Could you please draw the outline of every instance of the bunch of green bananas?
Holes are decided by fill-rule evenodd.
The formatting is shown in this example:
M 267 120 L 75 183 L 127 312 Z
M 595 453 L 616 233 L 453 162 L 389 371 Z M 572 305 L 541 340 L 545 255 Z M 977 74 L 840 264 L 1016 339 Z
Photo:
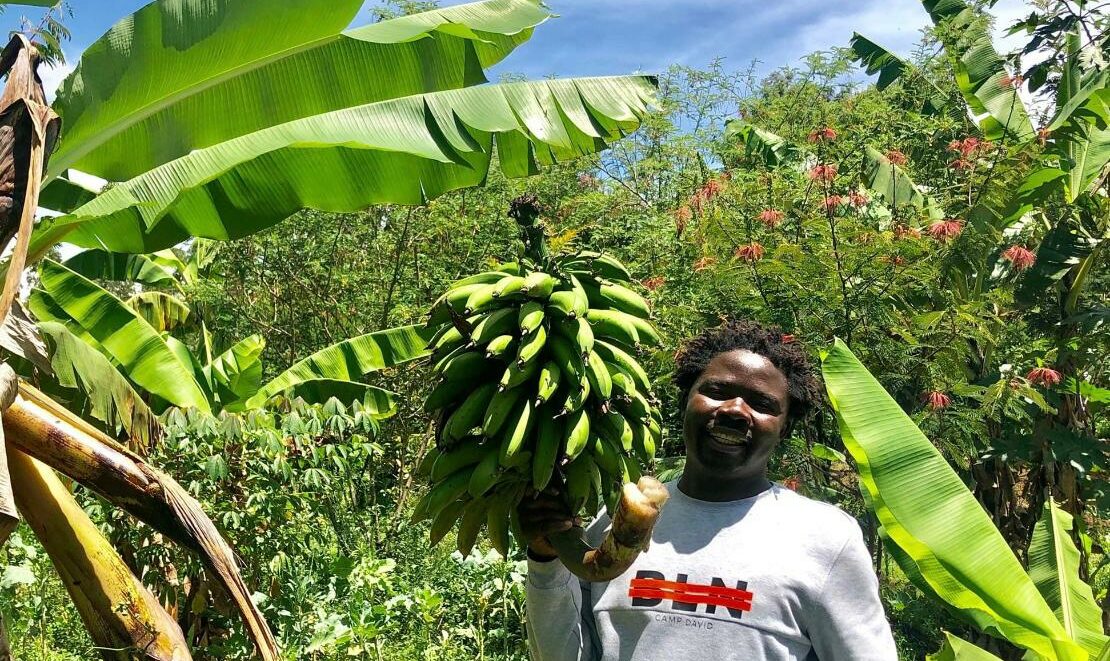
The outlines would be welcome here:
M 506 556 L 516 507 L 528 487 L 540 492 L 556 479 L 574 512 L 596 513 L 602 503 L 613 504 L 623 483 L 640 479 L 640 462 L 651 463 L 661 436 L 660 417 L 646 372 L 632 355 L 639 344 L 660 345 L 659 333 L 650 322 L 648 302 L 630 287 L 631 275 L 620 262 L 607 254 L 581 252 L 545 259 L 543 268 L 527 258 L 456 281 L 433 306 L 428 324 L 437 331 L 430 343 L 433 369 L 439 379 L 425 402 L 425 410 L 437 416 L 437 443 L 416 470 L 432 484 L 415 509 L 414 519 L 431 519 L 431 541 L 436 544 L 458 523 L 458 549 L 466 556 L 484 525 L 494 547 Z

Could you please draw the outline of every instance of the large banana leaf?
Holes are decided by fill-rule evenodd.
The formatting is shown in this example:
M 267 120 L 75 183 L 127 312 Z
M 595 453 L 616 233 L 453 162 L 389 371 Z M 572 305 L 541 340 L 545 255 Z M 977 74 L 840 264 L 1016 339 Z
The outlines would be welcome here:
M 179 407 L 195 407 L 206 412 L 210 411 L 208 398 L 194 376 L 194 369 L 181 360 L 164 338 L 139 315 L 114 296 L 86 278 L 51 260 L 44 260 L 40 270 L 41 296 L 45 296 L 68 316 L 68 320 L 80 327 L 96 342 L 96 346 L 113 359 L 132 382 L 144 389 Z M 36 315 L 47 306 L 34 307 Z M 64 316 L 53 320 L 67 321 Z
M 843 438 L 859 469 L 861 486 L 889 541 L 900 549 L 895 558 L 912 564 L 906 575 L 919 576 L 937 596 L 988 631 L 1050 659 L 1084 661 L 1088 655 L 1067 637 L 1066 632 L 983 509 L 934 446 L 839 339 L 823 358 L 823 371 L 830 400 L 838 419 Z
M 1050 499 L 1045 505 L 1041 519 L 1035 526 L 1029 549 L 1029 574 L 1048 603 L 1052 607 L 1067 633 L 1094 657 L 1109 642 L 1102 629 L 1102 610 L 1093 595 L 1091 587 L 1080 579 L 1080 555 L 1070 536 L 1073 524 L 1073 517 L 1061 509 Z
M 148 291 L 139 293 L 127 299 L 125 304 L 140 315 L 159 333 L 171 332 L 175 330 L 189 325 L 193 320 L 192 310 L 182 301 L 170 294 L 158 291 Z
M 924 194 L 908 175 L 900 168 L 871 146 L 865 148 L 864 169 L 864 184 L 881 198 L 889 206 L 893 208 L 909 206 L 924 213 L 930 218 L 944 218 L 944 213 L 932 198 Z
M 426 345 L 430 338 L 429 331 L 422 325 L 394 328 L 358 336 L 327 347 L 299 361 L 262 387 L 247 403 L 248 408 L 260 407 L 272 396 L 310 381 L 329 380 L 356 382 L 366 374 L 410 361 L 427 355 Z
M 67 268 L 91 280 L 127 281 L 152 286 L 177 286 L 175 270 L 156 260 L 154 256 L 137 254 L 133 255 L 113 253 L 97 249 L 93 249 L 78 253 L 63 262 Z
M 40 207 L 60 213 L 67 213 L 90 201 L 95 198 L 99 191 L 94 191 L 63 176 L 58 176 L 50 184 L 42 189 L 39 200 Z
M 770 168 L 796 164 L 804 160 L 807 152 L 803 148 L 772 132 L 755 126 L 742 120 L 732 119 L 726 122 L 724 137 L 726 142 L 737 142 L 743 146 L 746 156 L 757 159 Z
M 298 398 L 309 404 L 323 404 L 333 398 L 345 405 L 360 401 L 364 410 L 377 418 L 391 417 L 397 411 L 393 392 L 365 383 L 340 379 L 314 379 L 297 383 L 282 392 L 291 398 Z
M 89 247 L 103 247 L 118 252 L 148 252 L 173 245 L 190 236 L 224 239 L 238 238 L 270 226 L 304 207 L 350 212 L 375 203 L 419 204 L 447 191 L 479 184 L 485 180 L 496 138 L 500 165 L 507 173 L 528 174 L 538 162 L 548 163 L 594 152 L 637 127 L 654 95 L 653 78 L 632 76 L 492 85 L 413 96 L 323 114 L 258 131 L 187 155 L 112 188 L 68 215 L 41 222 L 30 250 L 38 255 L 72 229 L 67 240 Z
M 935 25 L 946 27 L 947 32 L 959 36 L 945 43 L 946 50 L 952 58 L 956 83 L 985 136 L 989 139 L 1000 139 L 1007 135 L 1010 140 L 1025 141 L 1034 137 L 1034 129 L 1023 103 L 1014 87 L 1006 83 L 1009 74 L 1004 65 L 1004 61 L 994 48 L 986 23 L 972 7 L 962 0 L 921 0 Z
M 876 88 L 881 91 L 900 78 L 908 74 L 918 72 L 917 68 L 899 57 L 887 49 L 859 34 L 854 32 L 850 42 L 850 48 L 854 55 L 853 59 L 863 65 L 868 75 L 880 74 L 876 83 Z M 947 95 L 934 83 L 923 76 L 920 77 L 928 87 L 928 97 L 921 107 L 922 114 L 936 114 L 942 111 L 947 102 Z
M 492 0 L 446 8 L 344 31 L 364 1 L 360 0 L 291 0 L 275 3 L 246 0 L 158 0 L 121 21 L 85 51 L 75 72 L 63 83 L 54 106 L 67 128 L 50 163 L 49 177 L 71 167 L 114 181 L 127 180 L 187 153 L 288 121 L 393 98 L 470 86 L 487 81 L 481 70 L 499 61 L 530 36 L 533 27 L 551 16 L 536 0 Z
M 62 323 L 44 320 L 39 326 L 41 333 L 51 341 L 50 362 L 55 378 L 62 387 L 77 389 L 84 396 L 88 413 L 113 429 L 124 429 L 137 444 L 146 445 L 159 434 L 160 425 L 155 415 L 141 397 L 108 359 L 95 348 L 71 333 Z
M 1036 250 L 1036 261 L 1023 275 L 1015 294 L 1015 298 L 1019 303 L 1030 304 L 1043 303 L 1044 292 L 1063 279 L 1068 272 L 1077 266 L 1101 244 L 1104 239 L 1088 235 L 1082 228 L 1065 221 L 1060 221 L 1044 236 Z
M 265 347 L 265 341 L 262 336 L 256 334 L 243 339 L 215 358 L 202 369 L 216 398 L 223 404 L 225 409 L 233 403 L 249 398 L 257 392 L 261 384 L 262 372 L 261 354 Z
M 946 640 L 942 649 L 936 654 L 927 656 L 927 661 L 1001 661 L 998 657 L 982 649 L 947 632 L 944 632 Z

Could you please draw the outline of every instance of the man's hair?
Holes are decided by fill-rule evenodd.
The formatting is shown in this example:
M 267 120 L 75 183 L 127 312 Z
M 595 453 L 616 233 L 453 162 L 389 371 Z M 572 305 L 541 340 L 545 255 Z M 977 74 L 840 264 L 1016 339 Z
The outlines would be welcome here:
M 806 418 L 814 406 L 822 401 L 822 388 L 813 366 L 803 348 L 777 326 L 763 324 L 749 320 L 731 320 L 715 328 L 708 329 L 685 343 L 676 354 L 673 381 L 682 394 L 681 401 L 685 402 L 694 384 L 716 355 L 736 350 L 746 350 L 767 358 L 787 378 L 789 398 L 788 424 L 791 428 L 795 422 Z

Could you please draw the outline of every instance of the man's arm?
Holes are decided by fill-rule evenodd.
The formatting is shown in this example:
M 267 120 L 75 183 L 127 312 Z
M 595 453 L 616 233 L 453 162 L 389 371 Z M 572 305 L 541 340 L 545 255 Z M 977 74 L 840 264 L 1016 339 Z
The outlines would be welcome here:
M 879 597 L 878 581 L 871 564 L 871 560 L 859 529 L 855 528 L 834 562 L 821 592 L 817 595 L 813 617 L 808 619 L 809 635 L 818 658 L 824 661 L 838 661 L 842 659 L 857 661 L 897 661 L 897 652 L 894 640 Z
M 544 562 L 529 559 L 526 585 L 527 631 L 529 649 L 533 661 L 595 661 L 600 658 L 588 584 L 581 583 L 558 559 Z

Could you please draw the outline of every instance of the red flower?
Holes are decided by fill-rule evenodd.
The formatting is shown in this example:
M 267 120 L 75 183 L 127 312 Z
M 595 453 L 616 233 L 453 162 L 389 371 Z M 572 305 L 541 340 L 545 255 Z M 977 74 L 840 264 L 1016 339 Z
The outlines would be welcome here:
M 824 211 L 835 211 L 844 202 L 844 198 L 839 195 L 831 195 L 824 198 L 821 204 Z
M 1012 76 L 1007 75 L 1000 79 L 999 83 L 1001 87 L 1006 88 L 1017 89 L 1021 87 L 1024 81 L 1023 76 L 1016 74 Z
M 928 229 L 929 234 L 936 240 L 942 243 L 945 243 L 961 234 L 963 227 L 962 221 L 955 219 L 947 219 L 935 222 L 930 225 Z
M 920 238 L 921 234 L 918 229 L 912 228 L 899 224 L 894 227 L 893 232 L 896 240 L 903 240 L 907 238 Z
M 699 191 L 698 194 L 706 200 L 710 200 L 717 196 L 720 192 L 724 190 L 724 185 L 719 179 L 711 178 L 705 183 Z
M 880 259 L 885 262 L 890 264 L 896 267 L 905 265 L 906 261 L 904 257 L 896 255 L 889 256 L 885 256 Z
M 648 291 L 655 291 L 662 287 L 665 283 L 665 279 L 661 276 L 653 276 L 643 280 L 641 283 Z
M 761 211 L 758 216 L 758 220 L 768 227 L 773 229 L 775 227 L 784 219 L 784 214 L 781 210 L 767 208 Z
M 837 174 L 838 168 L 836 164 L 818 164 L 809 171 L 809 176 L 811 180 L 828 182 L 833 180 Z
M 899 166 L 903 166 L 908 163 L 908 157 L 902 152 L 895 149 L 890 149 L 885 156 L 892 164 Z
M 971 156 L 985 146 L 977 137 L 968 137 L 961 140 L 954 140 L 948 144 L 949 151 L 957 152 L 965 159 Z
M 696 273 L 707 269 L 716 264 L 717 260 L 715 257 L 709 256 L 704 256 L 694 262 L 693 269 Z
M 797 476 L 792 476 L 783 480 L 782 484 L 787 488 L 793 491 L 797 491 L 802 483 Z
M 677 235 L 681 237 L 688 223 L 692 218 L 692 212 L 688 206 L 683 206 L 676 210 L 674 214 L 676 225 Z
M 748 262 L 753 262 L 761 260 L 764 254 L 764 249 L 762 245 L 756 242 L 738 247 L 733 255 L 738 259 Z
M 947 164 L 949 168 L 956 171 L 966 171 L 974 168 L 974 164 L 968 160 L 960 158 L 961 159 L 954 159 Z
M 932 410 L 941 410 L 946 408 L 950 405 L 951 401 L 950 397 L 941 391 L 932 391 L 922 395 L 922 399 L 926 404 L 927 407 Z
M 784 334 L 780 337 L 783 344 L 793 344 L 796 340 L 795 335 L 791 334 Z
M 1045 367 L 1039 367 L 1031 370 L 1026 377 L 1030 382 L 1046 387 L 1052 387 L 1061 382 L 1061 374 L 1057 371 L 1053 369 Z
M 849 199 L 850 204 L 854 207 L 859 208 L 866 206 L 870 202 L 870 198 L 865 193 L 857 191 L 850 194 Z
M 1017 271 L 1024 271 L 1033 265 L 1037 259 L 1034 253 L 1023 246 L 1017 245 L 1013 245 L 1006 249 L 1001 256 L 1012 264 L 1012 267 Z
M 825 141 L 834 141 L 837 137 L 837 132 L 829 127 L 825 126 L 814 130 L 808 136 L 808 142 L 815 143 Z

